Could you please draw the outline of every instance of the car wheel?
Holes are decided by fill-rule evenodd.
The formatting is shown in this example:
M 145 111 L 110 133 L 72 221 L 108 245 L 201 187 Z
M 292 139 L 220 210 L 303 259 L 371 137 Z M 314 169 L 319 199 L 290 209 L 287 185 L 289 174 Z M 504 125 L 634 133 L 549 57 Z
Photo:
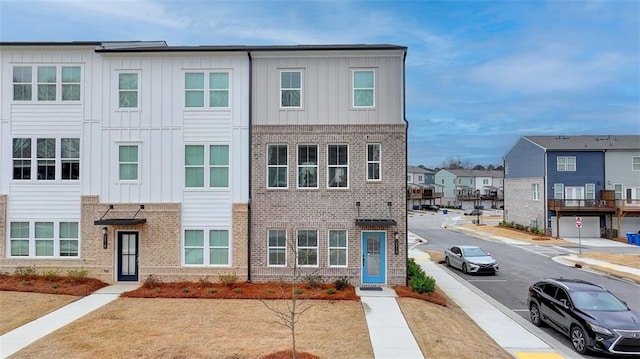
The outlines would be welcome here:
M 466 263 L 463 263 L 462 266 L 462 270 L 466 275 L 468 272 Z
M 542 323 L 540 311 L 538 305 L 534 303 L 532 303 L 529 308 L 531 321 L 535 326 L 542 327 L 543 325 L 543 321 Z
M 581 354 L 587 353 L 587 339 L 584 331 L 579 325 L 575 325 L 571 328 L 570 335 L 572 344 L 575 351 Z

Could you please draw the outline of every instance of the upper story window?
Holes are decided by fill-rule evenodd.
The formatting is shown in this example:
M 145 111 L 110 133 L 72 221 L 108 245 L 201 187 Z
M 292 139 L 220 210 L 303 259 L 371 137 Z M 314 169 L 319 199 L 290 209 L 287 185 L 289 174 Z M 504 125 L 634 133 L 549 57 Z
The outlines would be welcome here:
M 57 145 L 59 139 L 51 138 L 39 138 L 35 139 L 36 147 L 35 155 L 32 151 L 32 144 L 34 141 L 30 138 L 13 138 L 13 180 L 32 180 L 32 173 L 36 173 L 36 180 L 78 180 L 80 172 L 80 142 L 79 138 L 63 138 L 59 140 L 60 146 Z M 31 167 L 35 164 L 35 171 Z
M 280 144 L 267 145 L 267 188 L 288 188 L 288 145 Z
M 301 71 L 282 71 L 280 74 L 280 81 L 281 107 L 286 108 L 301 108 L 302 89 L 301 85 L 302 79 L 301 80 L 302 75 Z
M 185 107 L 194 108 L 201 108 L 205 107 L 218 108 L 225 108 L 229 107 L 229 100 L 230 84 L 228 72 L 189 72 L 185 74 Z M 208 81 L 204 81 L 206 77 Z
M 134 109 L 138 108 L 139 96 L 139 77 L 138 73 L 127 73 L 123 72 L 118 74 L 118 99 L 119 97 L 118 107 L 122 109 Z
M 555 183 L 553 187 L 554 191 L 554 199 L 564 199 L 564 184 Z
M 60 101 L 79 101 L 81 92 L 81 70 L 80 66 L 50 66 L 17 66 L 13 68 L 13 97 L 14 101 L 33 101 L 33 79 L 35 79 L 36 95 L 36 100 L 49 102 Z
M 531 185 L 532 193 L 532 200 L 535 201 L 539 201 L 540 199 L 539 184 L 533 184 Z
M 119 145 L 119 179 L 122 181 L 133 181 L 138 180 L 139 155 L 139 151 L 138 145 Z
M 318 188 L 318 149 L 316 145 L 298 145 L 298 188 Z
M 640 156 L 633 156 L 632 159 L 632 170 L 635 171 L 640 171 Z
M 327 163 L 328 167 L 327 172 L 327 188 L 348 188 L 348 172 L 349 168 L 348 163 L 348 145 L 328 145 L 327 157 Z
M 595 198 L 595 192 L 596 192 L 594 183 L 588 183 L 586 184 L 585 185 L 585 199 L 590 200 L 594 200 Z
M 558 172 L 567 171 L 576 171 L 576 157 L 574 156 L 558 156 L 557 159 L 557 170 Z
M 616 200 L 623 199 L 623 186 L 624 185 L 616 183 L 618 184 L 614 184 L 614 197 Z
M 374 70 L 353 70 L 353 107 L 375 107 L 375 87 Z
M 377 181 L 381 179 L 381 144 L 367 144 L 367 181 Z M 421 176 L 419 176 L 417 181 L 422 182 Z
M 229 145 L 212 145 L 208 146 L 208 152 L 205 145 L 185 145 L 185 187 L 205 187 L 204 183 L 208 183 L 210 188 L 217 187 L 229 187 Z M 208 171 L 205 171 L 205 163 L 208 164 Z M 208 177 L 207 181 L 204 180 Z

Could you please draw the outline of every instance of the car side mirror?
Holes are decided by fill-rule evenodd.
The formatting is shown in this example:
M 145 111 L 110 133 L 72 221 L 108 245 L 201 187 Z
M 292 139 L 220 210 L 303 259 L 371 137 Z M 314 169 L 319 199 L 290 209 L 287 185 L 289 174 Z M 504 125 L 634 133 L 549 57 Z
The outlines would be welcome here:
M 560 301 L 562 304 L 564 308 L 568 309 L 569 307 L 569 306 L 566 299 L 561 299 Z

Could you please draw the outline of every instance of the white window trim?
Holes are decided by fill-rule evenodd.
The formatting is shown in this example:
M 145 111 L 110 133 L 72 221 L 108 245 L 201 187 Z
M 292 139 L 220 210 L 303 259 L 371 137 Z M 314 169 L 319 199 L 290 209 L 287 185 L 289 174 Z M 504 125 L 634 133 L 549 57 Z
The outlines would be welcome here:
M 640 156 L 632 156 L 631 161 L 631 167 L 632 171 L 640 171 Z M 638 168 L 636 169 L 634 168 L 634 164 L 636 163 L 638 164 Z
M 532 200 L 535 201 L 539 201 L 540 199 L 540 194 L 539 192 L 540 186 L 538 183 L 534 183 L 533 185 L 532 183 Z
M 288 241 L 287 230 L 283 229 L 268 229 L 266 236 L 267 255 L 266 262 L 268 267 L 272 267 L 283 268 L 288 266 Z M 285 242 L 284 247 L 273 247 L 269 245 L 269 231 L 283 231 L 284 233 Z M 284 264 L 270 264 L 270 254 L 269 250 L 272 248 L 277 249 L 284 248 L 285 258 Z
M 586 183 L 585 185 L 584 194 L 585 200 L 595 200 L 596 198 L 596 184 L 594 183 Z M 591 189 L 592 191 L 588 190 Z
M 351 169 L 349 163 L 350 156 L 350 152 L 349 145 L 345 143 L 331 143 L 326 145 L 326 188 L 329 190 L 346 190 L 350 188 L 350 173 Z M 346 146 L 347 152 L 347 162 L 346 166 L 344 165 L 330 165 L 329 157 L 330 153 L 329 148 L 331 146 Z M 345 187 L 331 187 L 329 184 L 331 179 L 329 175 L 330 169 L 334 167 L 346 167 L 347 171 L 346 178 L 346 182 L 347 182 Z
M 126 185 L 129 184 L 137 184 L 142 182 L 142 163 L 141 159 L 143 158 L 142 153 L 143 148 L 142 141 L 115 141 L 115 154 L 116 162 L 115 164 L 116 168 L 114 172 L 116 177 L 116 184 Z M 124 180 L 120 179 L 120 174 L 119 167 L 120 163 L 119 156 L 119 152 L 120 146 L 138 146 L 138 157 L 137 161 L 138 167 L 138 178 L 135 180 Z
M 349 264 L 349 235 L 348 230 L 338 229 L 331 229 L 327 231 L 327 266 L 334 268 L 347 268 Z M 345 249 L 345 258 L 346 262 L 345 265 L 332 265 L 330 261 L 331 261 L 331 249 Z M 345 237 L 346 241 L 345 243 L 345 247 L 331 247 L 331 243 L 330 241 L 331 235 L 330 235 L 332 231 L 341 231 L 345 233 Z
M 115 92 L 114 100 L 115 102 L 114 107 L 116 112 L 136 112 L 141 110 L 141 104 L 142 100 L 141 96 L 142 86 L 142 69 L 117 69 L 113 72 L 115 72 L 114 84 L 116 94 Z M 120 92 L 119 85 L 119 74 L 137 74 L 138 81 L 137 94 L 137 107 L 120 107 L 119 96 Z
M 564 184 L 560 183 L 556 183 L 553 185 L 554 193 L 554 199 L 565 199 L 565 188 Z M 558 198 L 556 197 L 556 193 L 557 194 L 560 193 L 562 197 Z
M 376 107 L 376 72 L 374 68 L 353 68 L 351 71 L 351 105 L 353 109 L 372 109 Z M 354 85 L 355 75 L 356 72 L 373 72 L 373 95 L 372 93 L 373 102 L 371 106 L 360 106 L 356 105 L 355 92 L 356 89 Z
M 285 190 L 289 189 L 290 185 L 289 186 L 290 181 L 289 176 L 289 160 L 290 152 L 289 145 L 284 143 L 272 143 L 266 145 L 265 154 L 266 175 L 265 177 L 266 181 L 265 185 L 267 189 L 276 190 Z M 269 165 L 269 146 L 285 146 L 287 151 L 287 158 L 286 165 Z M 286 176 L 285 176 L 287 183 L 285 187 L 274 187 L 270 186 L 269 179 L 269 170 L 271 167 L 278 168 L 285 168 Z
M 16 63 L 11 66 L 11 75 L 13 75 L 13 68 L 18 67 L 31 67 L 31 82 L 22 82 L 18 83 L 11 81 L 11 102 L 16 104 L 35 103 L 53 103 L 76 104 L 81 103 L 83 98 L 83 91 L 84 87 L 83 83 L 84 75 L 84 68 L 83 64 L 77 63 Z M 56 92 L 56 96 L 55 100 L 38 100 L 38 85 L 37 72 L 38 67 L 56 67 L 56 80 L 55 84 Z M 76 67 L 80 68 L 80 83 L 62 83 L 62 67 Z M 80 100 L 62 100 L 62 84 L 72 85 L 80 85 Z M 31 100 L 15 100 L 13 85 L 18 84 L 24 85 L 30 84 L 31 88 Z
M 183 86 L 182 92 L 184 97 L 182 103 L 183 111 L 188 112 L 196 112 L 229 111 L 232 107 L 232 69 L 227 68 L 215 69 L 202 69 L 184 69 L 182 74 Z M 212 107 L 210 103 L 210 93 L 214 90 L 210 88 L 210 75 L 214 73 L 226 73 L 228 76 L 228 103 L 226 107 Z M 186 106 L 186 84 L 185 82 L 186 74 L 193 74 L 195 73 L 202 73 L 204 78 L 204 87 L 202 90 L 204 94 L 203 105 L 202 107 L 190 107 Z
M 575 172 L 577 169 L 577 161 L 576 156 L 557 156 L 556 159 L 556 171 L 559 172 Z M 560 169 L 562 165 L 563 169 Z M 569 167 L 572 166 L 572 168 Z
M 279 106 L 281 110 L 299 110 L 304 108 L 304 100 L 303 102 L 304 94 L 303 90 L 304 88 L 304 79 L 305 75 L 303 69 L 293 68 L 289 69 L 280 69 L 279 74 L 278 83 L 279 87 L 278 98 Z M 282 84 L 282 73 L 286 73 L 284 72 L 299 73 L 300 75 L 300 89 L 299 87 L 300 94 L 300 106 L 283 106 L 282 101 L 282 93 L 283 89 Z M 295 88 L 287 88 L 287 90 L 295 90 Z
M 382 182 L 382 153 L 383 151 L 381 143 L 367 143 L 365 149 L 365 156 L 366 156 L 365 160 L 366 164 L 365 173 L 365 177 L 367 182 Z M 368 150 L 370 145 L 377 145 L 379 149 L 379 154 L 380 158 L 376 161 L 370 161 L 368 157 L 369 152 Z M 373 179 L 369 178 L 368 168 L 369 164 L 373 164 L 378 163 L 378 179 Z M 422 183 L 421 174 L 418 177 L 418 183 Z
M 33 259 L 70 259 L 72 260 L 81 258 L 82 254 L 81 229 L 81 221 L 79 220 L 68 219 L 58 220 L 38 218 L 39 219 L 12 219 L 7 222 L 8 237 L 7 240 L 8 245 L 7 250 L 7 258 Z M 60 256 L 60 240 L 75 240 L 78 244 L 78 254 L 75 256 Z M 11 244 L 12 240 L 25 240 L 29 242 L 29 251 L 28 256 L 14 256 L 11 252 Z M 60 238 L 60 223 L 65 222 L 77 223 L 78 229 L 77 238 Z M 28 238 L 15 238 L 11 237 L 11 223 L 16 223 L 19 222 L 26 222 L 29 226 Z M 36 240 L 44 240 L 53 241 L 53 256 L 36 256 Z M 35 234 L 37 222 L 53 223 L 53 238 L 36 238 Z
M 232 257 L 233 259 L 233 237 L 231 229 L 225 228 L 213 228 L 209 227 L 205 228 L 199 227 L 183 227 L 181 235 L 181 260 L 182 266 L 189 267 L 198 267 L 221 268 L 228 268 L 233 266 Z M 211 247 L 209 243 L 210 239 L 210 232 L 215 230 L 227 231 L 229 240 L 228 249 L 228 264 L 210 264 L 210 248 L 221 248 L 219 247 Z M 186 231 L 203 231 L 203 264 L 187 264 L 186 261 L 186 251 L 185 253 L 186 245 Z
M 81 177 L 81 171 L 78 179 L 63 179 L 62 176 L 63 171 L 62 166 L 63 161 L 77 160 L 81 169 L 82 162 L 81 153 L 81 141 L 80 137 L 73 137 L 69 136 L 59 137 L 22 137 L 19 136 L 11 138 L 11 158 L 10 162 L 11 170 L 11 181 L 23 183 L 28 182 L 66 183 L 74 183 L 79 182 Z M 37 179 L 38 167 L 38 160 L 46 160 L 45 158 L 39 159 L 37 156 L 37 143 L 39 139 L 54 139 L 55 143 L 55 157 L 48 160 L 53 160 L 54 160 L 55 172 L 54 179 Z M 14 161 L 18 159 L 13 157 L 13 139 L 29 139 L 31 144 L 31 153 L 29 158 L 19 158 L 19 160 L 30 160 L 30 179 L 13 179 Z M 62 139 L 78 139 L 80 142 L 79 153 L 77 158 L 62 158 Z
M 320 146 L 316 144 L 306 143 L 301 143 L 296 145 L 296 188 L 304 190 L 319 189 L 320 178 L 319 177 L 319 172 Z M 300 167 L 314 167 L 316 171 L 316 187 L 301 187 L 299 179 L 300 171 Z M 300 146 L 314 146 L 316 149 L 316 157 L 317 161 L 315 165 L 300 165 Z
M 298 267 L 311 267 L 315 268 L 319 267 L 320 263 L 320 256 L 319 243 L 320 245 L 319 231 L 312 229 L 300 229 L 296 231 L 295 245 L 296 255 L 296 263 Z M 308 231 L 316 233 L 316 247 L 306 246 L 299 246 L 298 242 L 299 236 L 299 231 Z M 315 249 L 316 255 L 316 264 L 312 265 L 300 264 L 300 257 L 298 253 L 299 249 Z

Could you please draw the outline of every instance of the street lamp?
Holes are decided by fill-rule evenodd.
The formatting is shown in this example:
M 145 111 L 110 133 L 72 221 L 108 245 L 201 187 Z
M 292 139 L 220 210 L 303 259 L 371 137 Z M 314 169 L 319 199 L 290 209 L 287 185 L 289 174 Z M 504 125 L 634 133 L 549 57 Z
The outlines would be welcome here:
M 479 225 L 480 225 L 480 191 L 478 188 L 476 191 L 476 198 L 477 202 L 476 209 L 477 217 L 476 224 Z

